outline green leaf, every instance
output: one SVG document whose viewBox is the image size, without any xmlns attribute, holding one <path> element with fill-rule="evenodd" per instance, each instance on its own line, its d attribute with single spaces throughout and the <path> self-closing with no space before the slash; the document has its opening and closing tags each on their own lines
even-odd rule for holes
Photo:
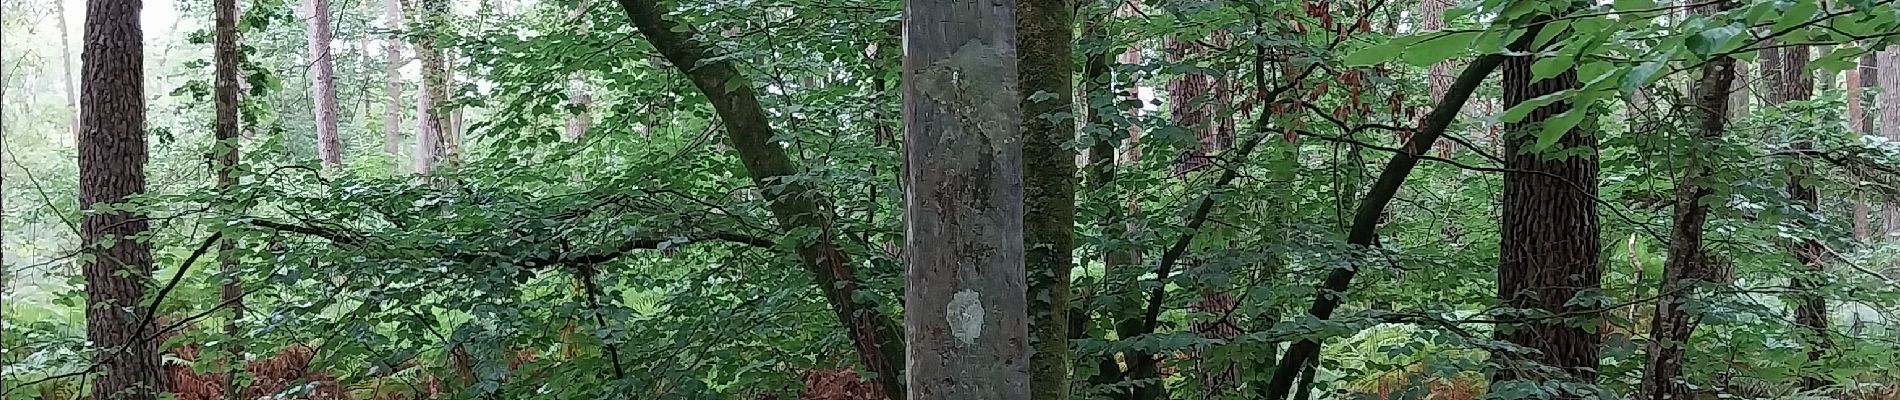
<svg viewBox="0 0 1900 400">
<path fill-rule="evenodd" d="M 1559 92 L 1531 99 L 1523 102 L 1507 110 L 1499 116 L 1499 121 L 1507 123 L 1520 121 L 1526 117 L 1533 111 L 1544 106 L 1568 99 L 1576 95 L 1577 91 L 1573 89 L 1567 89 Z"/>
<path fill-rule="evenodd" d="M 1657 4 L 1652 0 L 1616 0 L 1613 4 L 1613 10 L 1626 13 L 1657 8 Z"/>
<path fill-rule="evenodd" d="M 1541 131 L 1533 148 L 1537 151 L 1545 151 L 1555 144 L 1573 128 L 1579 124 L 1588 113 L 1587 108 L 1572 108 L 1572 109 L 1545 121 Z"/>
<path fill-rule="evenodd" d="M 1783 31 L 1804 23 L 1811 21 L 1815 15 L 1819 10 L 1819 6 L 1816 0 L 1796 0 L 1787 10 L 1782 12 L 1770 31 Z"/>
<path fill-rule="evenodd" d="M 1694 55 L 1705 57 L 1712 55 L 1730 43 L 1742 30 L 1741 26 L 1731 25 L 1725 25 L 1707 29 L 1686 39 L 1685 44 Z"/>
<path fill-rule="evenodd" d="M 1572 68 L 1575 64 L 1573 58 L 1569 57 L 1549 57 L 1537 61 L 1531 67 L 1534 79 L 1545 79 L 1556 76 L 1561 73 Z"/>
<path fill-rule="evenodd" d="M 1619 83 L 1619 92 L 1626 98 L 1632 96 L 1641 88 L 1647 86 L 1660 77 L 1659 72 L 1667 66 L 1674 53 L 1673 49 L 1647 61 L 1642 63 L 1630 69 L 1627 73 L 1623 75 Z"/>
<path fill-rule="evenodd" d="M 1422 40 L 1406 47 L 1400 56 L 1406 63 L 1418 66 L 1427 66 L 1463 54 L 1471 49 L 1474 40 L 1480 37 L 1481 32 L 1457 32 L 1448 34 L 1441 34 L 1437 33 L 1429 34 Z"/>
</svg>

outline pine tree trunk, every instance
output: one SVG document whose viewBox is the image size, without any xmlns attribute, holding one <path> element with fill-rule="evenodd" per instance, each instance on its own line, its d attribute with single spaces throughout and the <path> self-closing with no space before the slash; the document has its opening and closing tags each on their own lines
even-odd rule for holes
<svg viewBox="0 0 1900 400">
<path fill-rule="evenodd" d="M 1074 110 L 1073 55 L 1074 7 L 1066 0 L 1020 0 L 1016 24 L 1020 106 L 1023 142 L 1022 147 L 1024 211 L 1028 217 L 1023 222 L 1031 336 L 1030 375 L 1031 400 L 1068 400 L 1070 358 L 1069 345 L 1070 278 L 1073 266 L 1076 195 L 1076 154 L 1069 145 L 1075 138 Z"/>
<path fill-rule="evenodd" d="M 1763 71 L 1775 74 L 1769 102 L 1778 107 L 1790 102 L 1809 100 L 1813 96 L 1814 81 L 1808 67 L 1811 52 L 1807 46 L 1789 46 L 1773 52 L 1779 53 L 1777 68 Z M 1816 291 L 1820 284 L 1817 276 L 1798 276 L 1791 282 L 1799 302 L 1795 311 L 1796 324 L 1807 330 L 1808 360 L 1817 364 L 1830 346 L 1825 300 Z M 1813 176 L 1812 166 L 1803 162 L 1791 171 L 1787 189 L 1791 199 L 1798 206 L 1810 212 L 1819 212 L 1818 190 L 1803 181 Z M 1817 240 L 1810 238 L 1790 244 L 1790 249 L 1799 263 L 1817 275 L 1825 266 L 1824 247 Z M 1809 390 L 1821 389 L 1827 382 L 1812 373 L 1803 373 L 1803 387 Z M 1806 138 L 1793 138 L 1790 148 L 1796 150 L 1810 150 L 1814 148 L 1812 141 Z"/>
<path fill-rule="evenodd" d="M 1506 308 L 1541 310 L 1574 318 L 1590 318 L 1592 306 L 1567 306 L 1574 297 L 1601 289 L 1600 232 L 1596 202 L 1598 169 L 1596 153 L 1597 139 L 1589 123 L 1564 133 L 1551 151 L 1584 152 L 1550 159 L 1532 148 L 1544 122 L 1573 109 L 1567 101 L 1536 108 L 1523 120 L 1506 125 L 1505 153 L 1507 169 L 1531 172 L 1504 174 L 1498 293 Z M 1498 338 L 1537 351 L 1528 361 L 1558 369 L 1569 376 L 1553 376 L 1548 379 L 1590 384 L 1596 382 L 1600 339 L 1593 323 L 1583 328 L 1563 317 L 1499 326 Z M 1545 79 L 1534 79 L 1531 67 L 1535 56 L 1507 56 L 1502 68 L 1505 110 L 1532 99 L 1581 86 L 1574 68 Z M 1514 368 L 1500 368 L 1492 382 L 1538 378 L 1512 375 Z M 1522 42 L 1510 48 L 1521 53 L 1532 49 Z"/>
<path fill-rule="evenodd" d="M 330 0 L 308 0 L 309 15 L 307 19 L 308 43 L 308 55 L 312 63 L 312 93 L 315 110 L 316 142 L 319 158 L 325 170 L 333 171 L 342 168 L 341 142 L 338 136 L 334 59 L 331 47 Z"/>
<path fill-rule="evenodd" d="M 383 0 L 384 27 L 391 32 L 385 39 L 383 49 L 385 62 L 384 71 L 384 97 L 383 132 L 384 136 L 383 151 L 394 160 L 400 160 L 402 141 L 401 127 L 402 123 L 402 97 L 403 85 L 400 67 L 404 64 L 402 56 L 402 40 L 397 31 L 402 28 L 401 5 L 400 0 Z"/>
<path fill-rule="evenodd" d="M 1683 373 L 1684 353 L 1695 328 L 1694 320 L 1683 308 L 1688 302 L 1693 288 L 1686 285 L 1684 279 L 1710 280 L 1717 256 L 1707 253 L 1703 245 L 1703 229 L 1710 209 L 1703 200 L 1712 195 L 1715 182 L 1706 182 L 1714 173 L 1716 166 L 1710 159 L 1725 132 L 1729 113 L 1729 90 L 1733 87 L 1735 58 L 1719 55 L 1703 68 L 1700 78 L 1691 84 L 1691 112 L 1696 122 L 1695 134 L 1676 193 L 1671 237 L 1656 310 L 1651 323 L 1651 341 L 1646 345 L 1647 358 L 1640 385 L 1639 400 L 1691 400 L 1693 395 Z M 1715 5 L 1698 7 L 1698 12 L 1709 15 L 1734 6 L 1735 2 L 1725 2 Z"/>
<path fill-rule="evenodd" d="M 145 130 L 143 44 L 138 0 L 91 0 L 87 5 L 82 66 L 83 91 L 80 101 L 82 135 L 78 138 L 79 200 L 83 209 L 103 209 L 145 192 L 145 167 L 148 159 Z M 87 291 L 87 339 L 92 343 L 101 373 L 91 383 L 92 400 L 152 400 L 166 391 L 158 374 L 160 367 L 156 341 L 140 336 L 154 334 L 152 317 L 140 306 L 154 263 L 147 243 L 140 237 L 148 234 L 148 223 L 142 214 L 124 211 L 87 213 L 82 220 L 81 241 L 92 256 L 80 258 Z"/>
<path fill-rule="evenodd" d="M 906 20 L 939 21 L 943 24 L 906 23 L 904 64 L 906 160 L 906 260 L 905 325 L 908 338 L 907 378 L 912 400 L 1013 400 L 1029 398 L 1028 324 L 1025 297 L 1021 115 L 1016 55 L 1016 6 L 1014 0 L 911 0 L 903 4 Z"/>
<path fill-rule="evenodd" d="M 238 16 L 236 0 L 214 0 L 213 9 L 215 14 L 214 39 L 214 136 L 217 141 L 212 156 L 216 163 L 214 168 L 220 193 L 227 196 L 233 195 L 237 181 L 234 172 L 239 156 L 239 61 L 237 27 Z M 243 301 L 243 290 L 234 240 L 225 237 L 218 245 L 218 260 L 224 277 L 220 287 L 220 299 L 231 311 L 231 317 L 224 326 L 224 333 L 231 337 L 229 358 L 225 367 L 229 371 L 241 370 L 245 351 L 238 337 L 241 333 L 238 321 L 243 319 L 246 311 Z M 237 399 L 240 392 L 237 388 L 236 374 L 227 374 L 223 386 L 226 399 Z"/>
</svg>

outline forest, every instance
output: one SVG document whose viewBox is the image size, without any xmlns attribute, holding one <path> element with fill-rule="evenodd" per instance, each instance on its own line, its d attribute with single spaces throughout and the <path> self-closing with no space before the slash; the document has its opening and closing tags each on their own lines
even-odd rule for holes
<svg viewBox="0 0 1900 400">
<path fill-rule="evenodd" d="M 1261 400 L 1772 399 L 1900 400 L 1900 0 L 0 0 L 0 399 L 184 400 L 661 399 L 784 400 Z"/>
</svg>

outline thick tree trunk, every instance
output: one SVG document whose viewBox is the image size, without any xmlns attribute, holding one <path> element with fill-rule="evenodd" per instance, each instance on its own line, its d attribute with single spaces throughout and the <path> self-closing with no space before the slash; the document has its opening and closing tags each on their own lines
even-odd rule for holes
<svg viewBox="0 0 1900 400">
<path fill-rule="evenodd" d="M 777 186 L 782 190 L 765 191 L 770 209 L 781 228 L 788 231 L 807 230 L 819 233 L 797 251 L 840 322 L 849 332 L 865 370 L 876 374 L 881 390 L 891 399 L 904 398 L 904 343 L 896 325 L 873 304 L 861 303 L 857 293 L 860 288 L 849 261 L 834 242 L 830 219 L 834 216 L 828 199 L 809 185 L 798 183 L 781 183 L 779 179 L 799 172 L 783 149 L 770 139 L 774 133 L 751 85 L 730 86 L 733 79 L 741 79 L 737 68 L 729 59 L 706 61 L 715 56 L 697 29 L 663 18 L 666 13 L 656 0 L 617 0 L 637 29 L 673 67 L 683 73 L 710 102 L 724 124 L 727 135 L 748 173 L 758 187 Z"/>
<path fill-rule="evenodd" d="M 1014 0 L 912 0 L 905 3 L 904 68 L 906 159 L 906 262 L 905 324 L 908 347 L 907 378 L 911 400 L 1014 400 L 1029 398 L 1028 324 L 1025 300 L 1021 115 L 1016 52 L 1016 8 Z"/>
<path fill-rule="evenodd" d="M 1589 128 L 1574 128 L 1563 134 L 1552 149 L 1570 154 L 1553 159 L 1532 149 L 1544 122 L 1566 112 L 1581 112 L 1565 101 L 1538 108 L 1522 120 L 1506 126 L 1505 153 L 1507 169 L 1529 173 L 1508 173 L 1504 175 L 1498 294 L 1505 307 L 1526 310 L 1541 310 L 1566 317 L 1500 325 L 1497 337 L 1538 352 L 1527 360 L 1568 373 L 1551 379 L 1591 384 L 1596 381 L 1600 338 L 1593 323 L 1583 327 L 1568 318 L 1590 318 L 1592 306 L 1570 306 L 1572 298 L 1601 288 L 1600 231 L 1596 202 L 1598 168 L 1596 155 L 1597 139 Z M 1503 108 L 1509 109 L 1532 99 L 1581 86 L 1575 69 L 1544 79 L 1533 78 L 1534 56 L 1510 56 L 1502 67 Z M 1492 382 L 1534 378 L 1512 375 L 1515 368 L 1500 368 Z M 1520 52 L 1532 50 L 1526 43 L 1509 47 Z"/>
<path fill-rule="evenodd" d="M 91 0 L 87 3 L 82 66 L 83 91 L 80 101 L 82 133 L 78 141 L 79 199 L 82 209 L 103 209 L 145 192 L 145 166 L 148 159 L 145 131 L 143 45 L 139 0 Z M 92 400 L 150 400 L 167 391 L 158 375 L 160 367 L 156 341 L 138 336 L 154 333 L 151 316 L 138 312 L 154 264 L 148 246 L 142 237 L 149 232 L 145 216 L 133 212 L 113 211 L 84 215 L 80 236 L 85 249 L 91 249 L 91 257 L 80 258 L 87 291 L 87 338 L 92 344 L 101 373 L 91 383 Z"/>
<path fill-rule="evenodd" d="M 1814 292 L 1820 284 L 1817 276 L 1801 276 L 1792 280 L 1791 284 L 1797 293 L 1798 303 L 1795 312 L 1796 323 L 1807 331 L 1805 341 L 1809 349 L 1808 356 L 1810 363 L 1818 363 L 1825 354 L 1830 344 L 1825 300 Z M 1814 80 L 1808 68 L 1810 55 L 1808 46 L 1790 46 L 1779 50 L 1778 68 L 1764 71 L 1776 75 L 1770 95 L 1770 103 L 1779 106 L 1789 102 L 1809 100 L 1813 94 Z M 1818 190 L 1803 181 L 1813 175 L 1812 166 L 1803 162 L 1791 171 L 1787 188 L 1791 200 L 1802 209 L 1819 213 Z M 1825 265 L 1824 247 L 1817 239 L 1808 238 L 1790 244 L 1790 249 L 1799 263 L 1816 274 L 1820 274 Z M 1809 390 L 1820 389 L 1826 385 L 1824 379 L 1810 372 L 1803 374 L 1803 387 Z M 1789 147 L 1796 150 L 1813 150 L 1812 140 L 1796 137 Z"/>
<path fill-rule="evenodd" d="M 1070 358 L 1069 339 L 1070 283 L 1074 253 L 1076 152 L 1069 145 L 1075 138 L 1073 77 L 1074 7 L 1066 0 L 1021 0 L 1016 25 L 1021 100 L 1023 181 L 1025 218 L 1023 225 L 1032 349 L 1030 360 L 1032 400 L 1064 400 L 1068 398 Z"/>
<path fill-rule="evenodd" d="M 1876 102 L 1879 112 L 1878 122 L 1875 124 L 1880 130 L 1879 134 L 1890 140 L 1900 141 L 1900 72 L 1900 52 L 1900 47 L 1891 47 L 1878 53 L 1876 66 L 1887 69 L 1888 74 L 1881 74 L 1877 77 L 1870 76 L 1862 79 L 1877 80 L 1878 87 L 1882 88 Z M 1900 231 L 1900 202 L 1890 200 L 1883 204 L 1880 218 L 1882 226 L 1877 235 L 1882 238 L 1890 238 Z"/>
<path fill-rule="evenodd" d="M 1696 137 L 1689 142 L 1692 149 L 1686 158 L 1684 171 L 1677 185 L 1671 237 L 1655 315 L 1651 322 L 1651 339 L 1647 346 L 1647 358 L 1640 385 L 1639 400 L 1691 400 L 1694 396 L 1683 375 L 1683 358 L 1694 329 L 1694 319 L 1683 309 L 1691 295 L 1690 288 L 1683 279 L 1707 279 L 1717 256 L 1707 253 L 1702 243 L 1704 226 L 1710 210 L 1703 200 L 1712 195 L 1715 182 L 1708 182 L 1716 167 L 1710 158 L 1725 131 L 1729 114 L 1728 93 L 1733 85 L 1735 58 L 1719 55 L 1703 68 L 1701 76 L 1691 87 L 1692 115 L 1696 122 Z M 1700 7 L 1707 15 L 1731 7 L 1736 3 L 1725 2 L 1718 5 Z"/>
<path fill-rule="evenodd" d="M 446 100 L 447 81 L 443 51 L 438 46 L 434 33 L 441 29 L 447 13 L 447 0 L 421 0 L 421 11 L 416 28 L 422 32 L 415 49 L 421 62 L 423 81 L 417 97 L 418 123 L 415 161 L 417 174 L 428 174 L 448 157 L 447 141 L 450 127 L 448 110 L 438 106 L 438 102 Z"/>
<path fill-rule="evenodd" d="M 316 145 L 321 163 L 325 170 L 334 171 L 342 166 L 341 142 L 338 136 L 334 59 L 331 48 L 330 0 L 308 0 L 309 15 L 307 19 L 308 55 L 312 63 L 312 93 L 315 109 Z"/>
<path fill-rule="evenodd" d="M 385 98 L 383 120 L 384 152 L 395 160 L 400 160 L 402 140 L 401 128 L 402 122 L 402 97 L 403 85 L 400 68 L 404 63 L 402 56 L 402 40 L 397 31 L 402 28 L 401 5 L 400 0 L 383 0 L 383 15 L 385 28 L 390 31 L 389 36 L 385 39 L 383 49 L 385 62 L 384 69 L 384 94 Z"/>
<path fill-rule="evenodd" d="M 213 10 L 215 14 L 214 63 L 214 136 L 217 140 L 212 157 L 217 162 L 214 168 L 221 194 L 228 196 L 233 195 L 237 181 L 233 171 L 237 164 L 239 155 L 239 60 L 237 28 L 238 14 L 235 0 L 214 0 Z M 244 318 L 243 288 L 236 256 L 234 239 L 226 238 L 219 241 L 218 256 L 223 278 L 220 288 L 220 299 L 231 311 L 231 318 L 224 326 L 225 335 L 232 337 L 226 371 L 240 370 L 244 359 L 244 348 L 237 339 L 241 332 L 238 321 Z M 236 374 L 227 374 L 223 386 L 226 399 L 237 399 L 240 392 L 237 388 Z"/>
</svg>

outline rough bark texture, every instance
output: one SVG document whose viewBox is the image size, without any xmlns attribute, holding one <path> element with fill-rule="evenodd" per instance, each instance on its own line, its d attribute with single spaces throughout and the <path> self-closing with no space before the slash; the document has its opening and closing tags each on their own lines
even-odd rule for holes
<svg viewBox="0 0 1900 400">
<path fill-rule="evenodd" d="M 1439 138 L 1457 117 L 1462 107 L 1483 81 L 1505 61 L 1505 55 L 1490 54 L 1479 57 L 1469 64 L 1411 137 L 1403 148 L 1414 150 L 1396 153 L 1356 207 L 1347 240 L 1348 244 L 1369 249 L 1377 245 L 1377 229 L 1389 204 L 1420 159 L 1420 152 Z M 1308 366 L 1317 363 L 1321 342 L 1304 338 L 1290 346 L 1277 362 L 1264 396 L 1266 400 L 1284 400 L 1294 389 L 1295 381 Z M 1332 268 L 1318 289 L 1319 293 L 1307 311 L 1308 315 L 1321 320 L 1329 319 L 1343 302 L 1352 280 L 1360 268 Z M 1514 46 L 1524 46 L 1541 31 L 1542 25 L 1533 25 L 1527 29 Z"/>
<path fill-rule="evenodd" d="M 215 14 L 214 63 L 214 136 L 218 142 L 214 147 L 215 172 L 221 193 L 228 196 L 233 194 L 237 181 L 233 171 L 239 158 L 239 60 L 237 26 L 238 17 L 236 0 L 214 0 L 213 10 Z M 220 289 L 220 301 L 226 304 L 232 315 L 224 328 L 226 335 L 237 337 L 241 331 L 237 321 L 244 317 L 246 309 L 242 301 L 243 289 L 233 240 L 226 238 L 219 241 L 218 260 L 224 277 Z M 242 362 L 244 349 L 237 341 L 229 345 L 232 363 Z M 235 374 L 228 374 L 223 386 L 228 389 L 235 387 Z M 236 398 L 237 390 L 226 390 L 229 398 Z"/>
<path fill-rule="evenodd" d="M 1685 167 L 1677 186 L 1671 237 L 1655 315 L 1651 322 L 1651 341 L 1646 345 L 1647 358 L 1639 388 L 1639 400 L 1690 400 L 1693 394 L 1683 375 L 1684 348 L 1694 333 L 1694 319 L 1683 308 L 1691 294 L 1684 278 L 1705 279 L 1712 268 L 1709 264 L 1716 257 L 1706 253 L 1702 240 L 1709 209 L 1703 200 L 1712 194 L 1716 182 L 1708 182 L 1715 167 L 1710 158 L 1726 129 L 1735 62 L 1734 57 L 1720 56 L 1709 62 L 1691 88 L 1691 113 L 1696 123 L 1695 137 L 1687 142 L 1692 148 L 1685 160 Z M 1709 14 L 1733 6 L 1732 1 L 1699 8 Z"/>
<path fill-rule="evenodd" d="M 322 166 L 327 170 L 335 170 L 342 166 L 341 142 L 338 133 L 338 121 L 336 99 L 334 60 L 331 48 L 330 0 L 308 0 L 309 15 L 306 19 L 308 38 L 308 56 L 311 61 L 312 77 L 312 91 L 316 127 L 316 146 Z"/>
<path fill-rule="evenodd" d="M 384 69 L 384 92 L 385 98 L 383 120 L 383 132 L 384 136 L 383 151 L 393 159 L 400 160 L 402 140 L 401 126 L 402 122 L 402 95 L 403 85 L 400 67 L 404 63 L 402 57 L 402 40 L 398 31 L 402 25 L 400 0 L 383 0 L 383 8 L 384 28 L 390 31 L 389 36 L 384 40 L 383 50 L 385 62 Z"/>
<path fill-rule="evenodd" d="M 1776 75 L 1770 95 L 1770 103 L 1779 106 L 1789 102 L 1809 100 L 1813 94 L 1814 80 L 1808 69 L 1810 55 L 1808 46 L 1791 46 L 1780 49 L 1778 68 L 1763 71 Z M 1796 324 L 1807 330 L 1808 357 L 1811 363 L 1820 361 L 1829 346 L 1825 299 L 1813 292 L 1820 284 L 1815 276 L 1801 276 L 1791 280 L 1799 301 L 1795 311 Z M 1804 182 L 1813 175 L 1812 166 L 1802 161 L 1791 170 L 1787 188 L 1790 198 L 1798 206 L 1810 212 L 1819 212 L 1818 190 Z M 1798 242 L 1789 244 L 1792 253 L 1800 264 L 1817 274 L 1825 267 L 1824 246 L 1815 239 L 1803 239 Z M 1803 386 L 1810 390 L 1823 387 L 1827 384 L 1820 376 L 1804 373 Z M 1806 138 L 1791 138 L 1790 148 L 1797 150 L 1813 150 L 1813 142 Z"/>
<path fill-rule="evenodd" d="M 1581 328 L 1566 318 L 1590 318 L 1589 306 L 1566 306 L 1576 295 L 1601 288 L 1600 231 L 1596 202 L 1598 168 L 1596 155 L 1597 139 L 1587 128 L 1572 128 L 1544 154 L 1533 148 L 1544 122 L 1573 109 L 1568 101 L 1542 106 L 1520 121 L 1506 125 L 1505 156 L 1507 169 L 1530 172 L 1504 175 L 1498 290 L 1503 306 L 1523 310 L 1538 310 L 1566 316 L 1498 326 L 1498 338 L 1537 351 L 1526 360 L 1560 370 L 1568 376 L 1514 376 L 1511 368 L 1501 368 L 1491 381 L 1502 382 L 1517 379 L 1558 380 L 1590 384 L 1596 381 L 1600 338 L 1593 324 Z M 1534 79 L 1532 69 L 1535 56 L 1508 56 L 1501 69 L 1505 110 L 1532 99 L 1580 86 L 1577 71 L 1569 70 L 1547 79 Z M 1526 42 L 1509 47 L 1517 52 L 1531 50 Z M 1559 399 L 1582 398 L 1575 395 L 1563 395 Z"/>
<path fill-rule="evenodd" d="M 421 66 L 423 79 L 421 88 L 417 94 L 418 126 L 416 137 L 417 149 L 415 156 L 416 174 L 429 174 L 441 163 L 448 159 L 447 141 L 450 130 L 449 112 L 437 103 L 446 100 L 447 80 L 443 50 L 439 48 L 433 33 L 443 25 L 448 9 L 447 0 L 421 0 L 422 8 L 416 29 L 422 32 L 415 47 Z"/>
<path fill-rule="evenodd" d="M 1073 66 L 1074 8 L 1068 0 L 1021 0 L 1016 23 L 1021 124 L 1024 203 L 1025 217 L 1022 228 L 1025 241 L 1031 347 L 1030 361 L 1032 400 L 1063 400 L 1068 398 L 1070 357 L 1069 342 L 1070 279 L 1073 268 L 1076 156 L 1070 144 L 1075 139 Z"/>
<path fill-rule="evenodd" d="M 83 91 L 80 102 L 82 134 L 78 138 L 79 199 L 82 209 L 104 208 L 145 192 L 145 167 L 147 160 L 144 99 L 143 46 L 139 0 L 91 0 L 87 5 L 82 66 Z M 154 265 L 148 244 L 134 238 L 146 234 L 149 225 L 141 214 L 120 211 L 85 214 L 80 234 L 84 248 L 93 249 L 90 257 L 80 258 L 87 289 L 87 339 L 91 342 L 101 373 L 91 383 L 91 398 L 102 400 L 149 400 L 166 391 L 158 375 L 160 365 L 155 340 L 140 340 L 139 335 L 152 333 L 150 316 L 141 314 L 139 305 Z"/>
<path fill-rule="evenodd" d="M 656 0 L 617 0 L 637 29 L 673 67 L 683 73 L 709 101 L 725 126 L 727 136 L 756 186 L 778 188 L 764 192 L 770 209 L 781 228 L 788 231 L 809 230 L 820 233 L 798 249 L 799 256 L 814 276 L 814 284 L 822 291 L 841 324 L 848 330 L 865 370 L 875 374 L 882 391 L 892 399 L 904 398 L 904 344 L 895 324 L 874 305 L 857 301 L 860 284 L 853 274 L 850 263 L 834 242 L 830 219 L 834 217 L 828 199 L 804 183 L 781 183 L 779 179 L 798 172 L 782 147 L 770 140 L 773 131 L 751 85 L 741 85 L 728 89 L 728 83 L 739 74 L 735 64 L 727 59 L 704 61 L 715 56 L 697 29 L 663 18 L 665 12 Z"/>
<path fill-rule="evenodd" d="M 1028 334 L 1024 267 L 1022 126 L 1016 53 L 1016 8 L 1014 0 L 910 0 L 903 5 L 906 18 L 903 73 L 906 148 L 906 262 L 905 324 L 908 347 L 907 370 L 910 399 L 1025 399 L 1029 396 Z M 1055 163 L 1072 163 L 1072 159 L 1058 159 Z"/>
<path fill-rule="evenodd" d="M 1877 77 L 1869 76 L 1862 79 L 1875 80 L 1881 90 L 1876 102 L 1879 112 L 1878 122 L 1874 125 L 1879 127 L 1879 134 L 1890 140 L 1900 140 L 1900 48 L 1890 48 L 1878 52 L 1876 65 L 1888 72 Z M 1883 205 L 1880 217 L 1881 225 L 1879 236 L 1884 238 L 1893 236 L 1896 232 L 1900 232 L 1900 201 L 1888 200 Z"/>
</svg>

